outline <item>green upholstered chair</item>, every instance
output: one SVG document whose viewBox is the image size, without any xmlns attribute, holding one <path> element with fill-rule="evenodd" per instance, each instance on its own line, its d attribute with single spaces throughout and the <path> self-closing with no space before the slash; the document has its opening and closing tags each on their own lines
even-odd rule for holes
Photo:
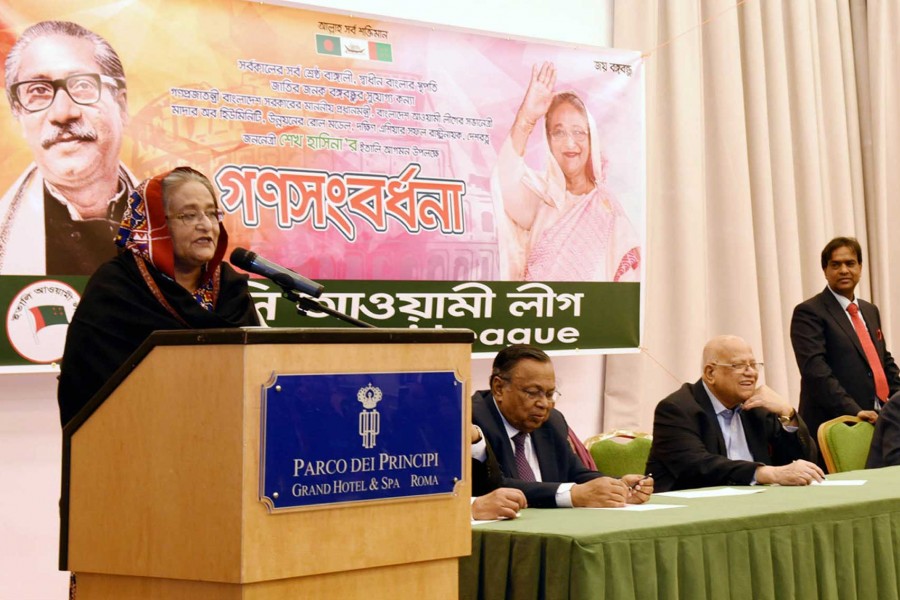
<svg viewBox="0 0 900 600">
<path fill-rule="evenodd" d="M 817 434 L 819 448 L 827 467 L 829 473 L 835 473 L 854 470 L 864 469 L 869 451 L 874 430 L 873 425 L 856 417 L 848 416 L 841 416 L 823 423 L 820 427 Z"/>
<path fill-rule="evenodd" d="M 627 474 L 644 474 L 652 442 L 652 434 L 622 430 L 618 430 L 610 432 L 599 434 L 587 439 L 585 443 L 593 458 L 599 471 L 611 477 L 620 477 Z"/>
</svg>

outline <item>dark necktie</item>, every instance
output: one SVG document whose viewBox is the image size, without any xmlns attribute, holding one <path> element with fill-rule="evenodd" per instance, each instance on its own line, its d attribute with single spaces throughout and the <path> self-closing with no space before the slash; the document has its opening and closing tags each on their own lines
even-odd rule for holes
<svg viewBox="0 0 900 600">
<path fill-rule="evenodd" d="M 534 482 L 536 480 L 532 469 L 528 462 L 525 451 L 525 443 L 528 433 L 520 432 L 512 437 L 515 447 L 515 459 L 518 476 L 518 478 L 524 481 Z"/>
<path fill-rule="evenodd" d="M 851 303 L 847 309 L 851 317 L 851 321 L 864 351 L 868 363 L 873 375 L 875 386 L 875 392 L 878 399 L 883 402 L 887 399 L 889 392 L 889 388 L 884 370 L 882 364 L 867 328 L 859 316 L 859 308 L 855 303 Z"/>
</svg>

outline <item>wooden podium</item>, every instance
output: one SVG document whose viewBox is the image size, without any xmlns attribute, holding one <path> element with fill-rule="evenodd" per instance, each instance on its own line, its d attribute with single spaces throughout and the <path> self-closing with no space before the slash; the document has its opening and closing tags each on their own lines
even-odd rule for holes
<svg viewBox="0 0 900 600">
<path fill-rule="evenodd" d="M 319 329 L 256 329 L 156 332 L 64 430 L 60 568 L 77 573 L 77 600 L 145 598 L 207 600 L 406 598 L 445 600 L 457 597 L 457 557 L 471 553 L 469 432 L 450 423 L 447 435 L 460 435 L 463 449 L 463 478 L 450 495 L 338 504 L 271 514 L 259 497 L 261 389 L 274 373 L 356 373 L 452 370 L 465 384 L 464 424 L 470 422 L 470 362 L 473 333 L 467 330 Z"/>
</svg>

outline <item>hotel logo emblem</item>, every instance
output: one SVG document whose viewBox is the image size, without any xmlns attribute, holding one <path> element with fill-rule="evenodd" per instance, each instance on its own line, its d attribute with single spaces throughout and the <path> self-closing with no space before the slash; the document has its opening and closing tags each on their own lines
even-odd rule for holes
<svg viewBox="0 0 900 600">
<path fill-rule="evenodd" d="M 357 394 L 357 399 L 364 406 L 359 415 L 359 433 L 362 438 L 362 443 L 363 447 L 369 449 L 375 447 L 375 439 L 380 431 L 380 414 L 376 409 L 376 405 L 382 400 L 382 391 L 378 388 L 369 383 L 366 387 L 360 388 Z"/>
</svg>

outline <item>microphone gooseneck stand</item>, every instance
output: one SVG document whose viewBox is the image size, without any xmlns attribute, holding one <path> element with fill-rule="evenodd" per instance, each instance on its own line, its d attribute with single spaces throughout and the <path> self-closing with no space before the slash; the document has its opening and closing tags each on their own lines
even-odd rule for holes
<svg viewBox="0 0 900 600">
<path fill-rule="evenodd" d="M 283 297 L 295 304 L 298 314 L 305 316 L 310 312 L 324 313 L 360 328 L 377 328 L 373 324 L 357 319 L 326 306 L 318 301 L 291 288 L 282 287 L 282 297 Z"/>
</svg>

